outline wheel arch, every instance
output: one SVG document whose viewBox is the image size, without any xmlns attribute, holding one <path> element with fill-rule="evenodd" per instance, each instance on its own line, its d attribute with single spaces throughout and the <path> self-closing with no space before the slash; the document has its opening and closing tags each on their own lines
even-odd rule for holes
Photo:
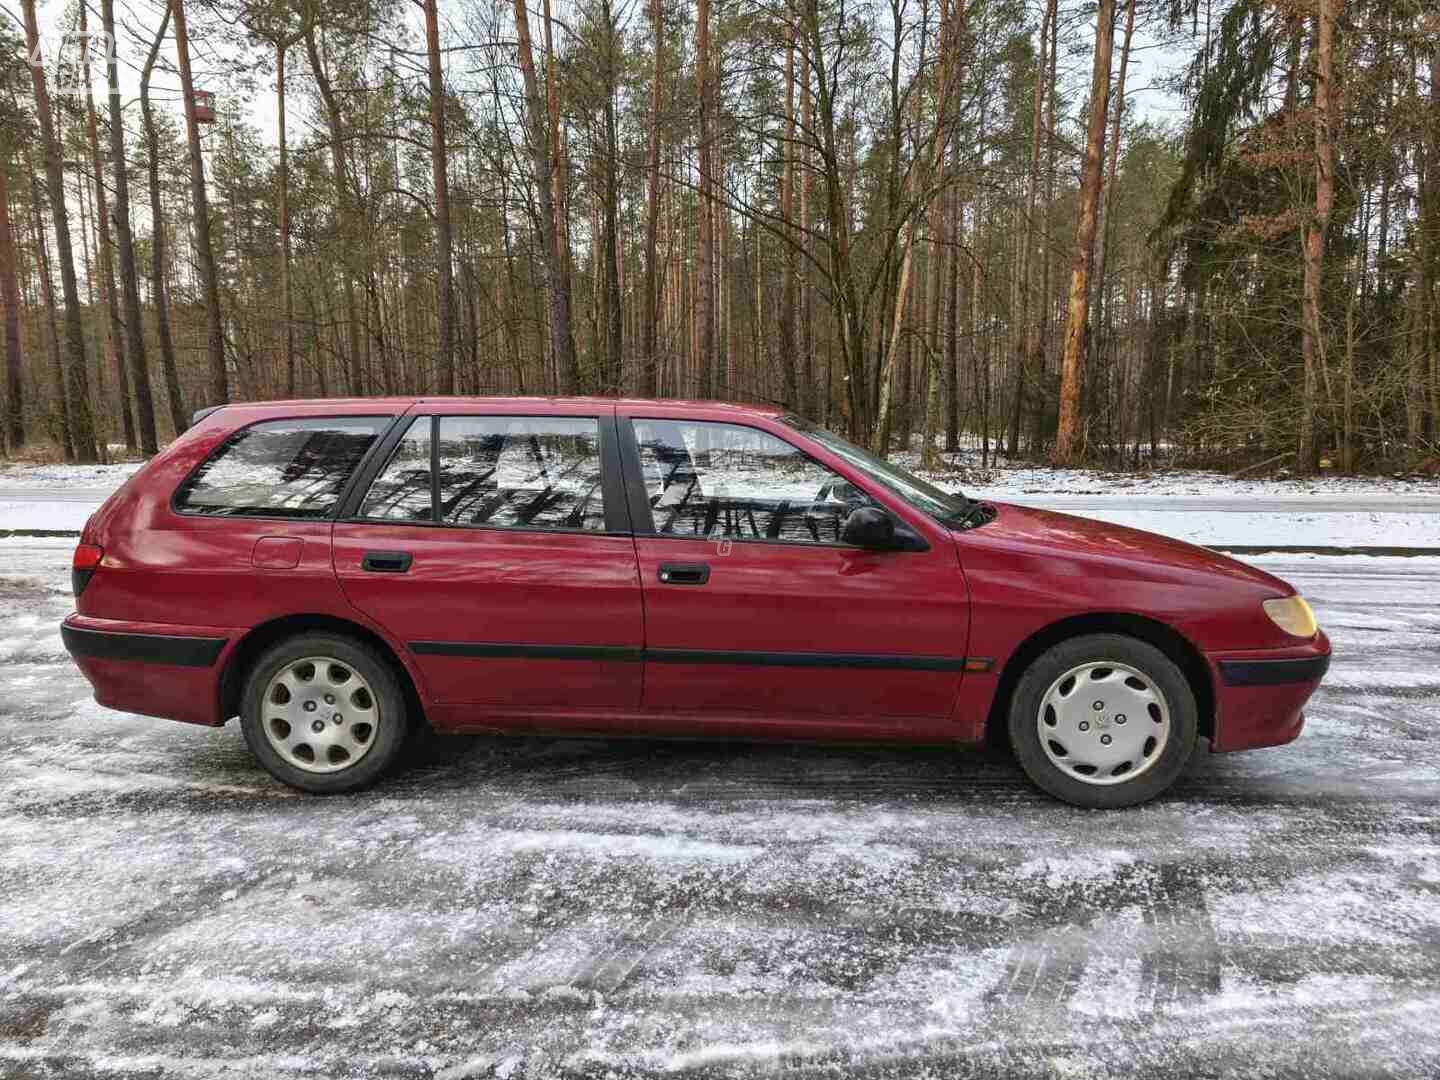
<svg viewBox="0 0 1440 1080">
<path fill-rule="evenodd" d="M 1216 707 L 1215 689 L 1209 667 L 1199 649 L 1183 635 L 1163 622 L 1143 616 L 1118 613 L 1088 613 L 1069 617 L 1050 624 L 1031 634 L 1011 654 L 1005 663 L 987 716 L 985 743 L 996 746 L 1007 745 L 1007 716 L 1014 691 L 1024 672 L 1036 658 L 1050 648 L 1066 640 L 1088 634 L 1115 633 L 1141 640 L 1159 649 L 1180 668 L 1196 699 L 1200 735 L 1213 739 Z"/>
<path fill-rule="evenodd" d="M 265 622 L 251 629 L 231 651 L 220 680 L 219 714 L 223 723 L 238 714 L 246 675 L 260 656 L 277 642 L 301 633 L 330 632 L 357 639 L 374 648 L 390 666 L 406 699 L 407 710 L 415 722 L 428 722 L 416 675 L 383 636 L 362 624 L 336 616 L 317 613 L 288 615 Z"/>
</svg>

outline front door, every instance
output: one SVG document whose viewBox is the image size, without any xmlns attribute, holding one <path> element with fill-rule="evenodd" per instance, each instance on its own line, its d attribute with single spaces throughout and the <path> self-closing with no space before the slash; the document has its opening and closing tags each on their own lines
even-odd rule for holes
<svg viewBox="0 0 1440 1080">
<path fill-rule="evenodd" d="M 635 522 L 637 552 L 646 613 L 645 721 L 650 730 L 683 729 L 764 733 L 778 726 L 828 733 L 891 731 L 934 725 L 951 714 L 960 684 L 968 632 L 968 596 L 953 542 L 942 528 L 912 530 L 916 550 L 874 552 L 841 543 L 840 530 L 847 513 L 860 505 L 884 505 L 856 484 L 773 433 L 749 426 L 637 415 L 620 421 L 631 473 L 640 473 L 643 498 L 631 498 L 632 517 L 648 512 L 651 520 Z"/>
<path fill-rule="evenodd" d="M 334 529 L 335 569 L 348 600 L 410 649 L 435 704 L 466 708 L 439 711 L 440 716 L 513 716 L 523 727 L 602 727 L 605 714 L 633 714 L 640 701 L 643 635 L 641 597 L 615 452 L 613 415 L 582 411 L 538 416 L 462 404 L 439 416 L 416 416 L 364 493 Z"/>
</svg>

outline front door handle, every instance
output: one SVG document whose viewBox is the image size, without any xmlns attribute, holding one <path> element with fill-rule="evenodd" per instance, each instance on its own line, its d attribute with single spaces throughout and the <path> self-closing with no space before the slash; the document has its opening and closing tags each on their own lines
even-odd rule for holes
<svg viewBox="0 0 1440 1080">
<path fill-rule="evenodd" d="M 398 551 L 373 551 L 364 553 L 362 560 L 362 569 L 366 571 L 386 573 L 403 573 L 408 571 L 412 563 L 411 553 Z"/>
<path fill-rule="evenodd" d="M 659 565 L 657 578 L 662 584 L 685 585 L 703 585 L 708 582 L 710 574 L 710 565 L 702 563 L 668 563 Z"/>
</svg>

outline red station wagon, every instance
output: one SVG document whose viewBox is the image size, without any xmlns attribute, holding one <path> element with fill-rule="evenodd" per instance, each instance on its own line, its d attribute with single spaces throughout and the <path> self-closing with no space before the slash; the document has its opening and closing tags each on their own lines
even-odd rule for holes
<svg viewBox="0 0 1440 1080">
<path fill-rule="evenodd" d="M 1218 752 L 1285 744 L 1301 732 L 1303 707 L 1329 666 L 1330 646 L 1303 598 L 1278 578 L 1198 546 L 1082 518 L 948 494 L 806 421 L 771 409 L 700 402 L 579 399 L 390 398 L 228 405 L 198 413 L 196 424 L 117 491 L 86 525 L 72 565 L 77 611 L 63 622 L 64 643 L 106 707 L 216 727 L 235 716 L 260 763 L 283 782 L 310 792 L 349 791 L 378 779 L 394 761 L 409 728 L 426 722 L 437 731 L 975 743 L 1006 736 L 1025 772 L 1046 792 L 1084 807 L 1119 807 L 1152 798 L 1177 779 L 1200 735 Z"/>
</svg>

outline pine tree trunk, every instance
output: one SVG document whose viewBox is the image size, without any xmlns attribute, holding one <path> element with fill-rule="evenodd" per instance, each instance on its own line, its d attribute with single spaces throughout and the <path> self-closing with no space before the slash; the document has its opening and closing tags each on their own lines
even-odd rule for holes
<svg viewBox="0 0 1440 1080">
<path fill-rule="evenodd" d="M 66 393 L 70 440 L 77 461 L 90 464 L 97 460 L 93 415 L 89 400 L 86 352 L 64 184 L 62 149 L 54 128 L 52 109 L 43 66 L 34 64 L 30 69 L 46 169 L 47 190 L 61 279 L 64 304 Z M 28 48 L 33 56 L 40 48 L 34 0 L 22 0 Z"/>
<path fill-rule="evenodd" d="M 134 398 L 140 450 L 147 456 L 157 452 L 158 444 L 138 285 L 138 275 L 130 216 L 130 198 L 125 150 L 122 103 L 118 85 L 118 74 L 112 67 L 107 70 L 107 95 L 110 121 L 109 146 L 114 179 L 115 197 L 113 211 L 124 314 L 125 352 L 129 365 L 129 389 Z M 109 41 L 116 41 L 114 0 L 101 0 L 102 23 Z"/>
<path fill-rule="evenodd" d="M 75 461 L 75 452 L 71 434 L 68 403 L 65 386 L 65 366 L 50 261 L 48 240 L 41 217 L 42 197 L 39 182 L 27 160 L 32 196 L 30 222 L 31 238 L 36 258 L 36 266 L 49 334 L 51 383 L 55 402 L 55 433 L 67 462 Z"/>
<path fill-rule="evenodd" d="M 572 394 L 580 391 L 580 375 L 571 325 L 571 304 L 566 269 L 565 244 L 557 215 L 557 205 L 550 139 L 547 135 L 546 118 L 549 113 L 540 94 L 534 63 L 526 0 L 515 0 L 514 7 L 519 53 L 526 98 L 526 134 L 530 147 L 535 181 L 539 196 L 538 225 L 546 264 L 546 288 L 549 300 L 551 351 L 559 372 L 562 392 Z"/>
<path fill-rule="evenodd" d="M 94 101 L 89 48 L 87 5 L 81 5 L 79 25 L 81 36 L 81 62 L 86 91 L 86 133 L 93 171 L 96 215 L 95 228 L 97 241 L 100 282 L 104 306 L 106 352 L 116 373 L 117 395 L 123 436 L 127 450 L 133 452 L 138 449 L 135 423 L 130 408 L 131 398 L 123 340 L 124 330 L 116 295 L 113 255 L 110 234 L 110 214 L 103 159 L 100 152 L 98 134 L 98 122 Z M 107 87 L 114 74 L 107 69 Z"/>
<path fill-rule="evenodd" d="M 780 308 L 778 316 L 779 359 L 783 384 L 783 398 L 788 408 L 802 408 L 799 391 L 795 320 L 797 267 L 791 231 L 794 210 L 796 171 L 795 158 L 796 122 L 795 107 L 795 32 L 792 28 L 786 48 L 785 73 L 785 121 L 780 200 L 781 229 L 785 232 L 785 241 L 782 245 L 782 282 Z"/>
<path fill-rule="evenodd" d="M 804 134 L 800 164 L 803 173 L 799 188 L 799 222 L 802 233 L 800 242 L 803 246 L 802 270 L 799 285 L 799 343 L 801 370 L 800 405 L 803 414 L 814 419 L 819 412 L 814 361 L 815 346 L 813 268 L 813 243 L 810 232 L 814 179 L 810 146 L 814 140 L 813 125 L 813 98 L 810 88 L 811 69 L 808 52 L 802 50 L 800 74 L 800 101 L 801 127 Z M 827 396 L 823 411 L 828 419 L 829 401 Z"/>
<path fill-rule="evenodd" d="M 278 156 L 278 209 L 281 251 L 281 288 L 284 313 L 282 357 L 284 394 L 288 398 L 296 397 L 296 365 L 294 331 L 294 302 L 291 276 L 292 246 L 289 193 L 289 168 L 286 123 L 286 59 L 287 47 L 283 39 L 275 42 L 276 66 L 276 93 Z"/>
<path fill-rule="evenodd" d="M 183 0 L 169 0 L 174 17 L 177 54 L 182 90 L 190 159 L 196 254 L 205 301 L 207 321 L 207 351 L 209 363 L 209 404 L 222 404 L 230 398 L 220 303 L 218 274 L 211 234 L 203 155 L 196 107 Z"/>
<path fill-rule="evenodd" d="M 185 430 L 189 420 L 179 383 L 175 352 L 170 329 L 165 271 L 166 261 L 165 222 L 161 200 L 158 134 L 149 95 L 150 78 L 167 31 L 171 13 L 167 5 L 143 69 L 140 84 L 140 96 L 147 146 L 148 187 L 152 226 L 151 247 L 151 294 L 155 313 L 157 337 L 160 346 L 162 371 L 173 429 L 177 436 Z"/>
<path fill-rule="evenodd" d="M 1106 178 L 1101 195 L 1095 245 L 1096 249 L 1094 275 L 1097 299 L 1094 305 L 1096 322 L 1102 330 L 1108 331 L 1108 312 L 1105 304 L 1107 239 L 1109 211 L 1117 174 L 1125 99 L 1125 88 L 1136 15 L 1136 0 L 1128 0 L 1126 11 L 1126 22 L 1121 45 L 1119 69 L 1114 92 Z"/>
<path fill-rule="evenodd" d="M 565 305 L 564 322 L 566 336 L 563 353 L 556 353 L 561 365 L 568 373 L 576 393 L 584 390 L 584 376 L 579 365 L 574 336 L 573 271 L 573 251 L 571 243 L 569 166 L 567 141 L 562 126 L 558 59 L 553 37 L 553 19 L 550 0 L 543 0 L 542 8 L 545 52 L 547 68 L 546 95 L 546 113 L 551 165 L 550 180 L 553 203 L 555 256 L 558 272 L 559 294 Z M 557 300 L 552 296 L 552 321 Z"/>
<path fill-rule="evenodd" d="M 453 259 L 453 236 L 448 187 L 448 153 L 446 138 L 444 86 L 439 43 L 437 0 L 424 0 L 430 103 L 431 156 L 437 249 L 438 381 L 439 392 L 448 395 L 455 394 L 455 378 L 452 275 Z"/>
<path fill-rule="evenodd" d="M 772 385 L 768 377 L 770 364 L 768 350 L 766 346 L 768 336 L 763 325 L 761 314 L 765 309 L 764 292 L 762 231 L 757 225 L 752 229 L 754 237 L 754 262 L 752 274 L 753 317 L 751 339 L 752 343 L 751 366 L 764 389 L 760 392 L 768 396 L 772 391 Z M 744 246 L 744 236 L 742 227 L 742 253 Z M 796 405 L 792 403 L 788 406 L 793 409 Z"/>
<path fill-rule="evenodd" d="M 1060 407 L 1053 460 L 1056 465 L 1073 465 L 1081 453 L 1082 432 L 1081 398 L 1088 333 L 1089 296 L 1101 187 L 1116 0 L 1101 0 L 1099 5 L 1085 157 L 1082 169 L 1076 235 L 1067 308 Z"/>
<path fill-rule="evenodd" d="M 616 98 L 619 88 L 620 45 L 610 0 L 601 0 L 601 11 L 605 24 L 605 100 L 602 112 L 604 145 L 602 206 L 604 249 L 604 310 L 605 326 L 604 340 L 605 372 L 601 388 L 604 392 L 619 394 L 623 389 L 623 313 L 620 278 L 621 264 L 619 189 L 620 154 L 617 135 Z"/>
<path fill-rule="evenodd" d="M 1364 258 L 1356 256 L 1355 280 L 1350 283 L 1346 311 L 1346 324 L 1343 383 L 1342 421 L 1340 467 L 1345 474 L 1353 473 L 1355 467 L 1354 422 L 1354 396 L 1356 337 L 1356 307 L 1360 289 L 1360 281 L 1364 276 Z"/>
<path fill-rule="evenodd" d="M 1050 26 L 1048 86 L 1044 127 L 1046 135 L 1046 156 L 1044 210 L 1043 214 L 1039 300 L 1040 310 L 1033 326 L 1032 346 L 1028 363 L 1035 376 L 1037 391 L 1031 422 L 1031 453 L 1037 455 L 1044 443 L 1048 400 L 1047 383 L 1050 370 L 1051 344 L 1054 336 L 1051 332 L 1054 308 L 1053 283 L 1053 246 L 1051 242 L 1055 204 L 1057 139 L 1056 134 L 1056 105 L 1058 81 L 1058 17 L 1053 17 Z"/>
<path fill-rule="evenodd" d="M 922 396 L 921 463 L 926 469 L 936 469 L 939 465 L 935 443 L 940 409 L 942 345 L 940 331 L 944 270 L 947 259 L 947 247 L 945 243 L 946 201 L 943 197 L 932 203 L 930 217 L 931 249 L 926 269 L 927 299 L 926 325 L 921 339 L 923 347 L 920 386 Z"/>
<path fill-rule="evenodd" d="M 937 76 L 935 95 L 935 125 L 931 141 L 922 160 L 913 163 L 907 181 L 906 201 L 923 202 L 934 197 L 932 186 L 948 143 L 951 101 L 958 81 L 959 67 L 956 54 L 958 43 L 965 33 L 967 11 L 964 2 L 959 0 L 951 20 L 942 25 L 938 47 Z M 902 232 L 900 264 L 895 294 L 891 332 L 878 382 L 877 424 L 871 449 L 883 455 L 887 449 L 890 401 L 903 317 L 907 307 L 912 271 L 916 219 L 920 216 L 921 206 L 916 206 Z M 917 109 L 922 96 L 916 95 Z"/>
<path fill-rule="evenodd" d="M 699 161 L 699 188 L 696 263 L 697 269 L 695 307 L 698 337 L 697 344 L 698 392 L 701 397 L 712 393 L 715 368 L 714 255 L 712 190 L 713 131 L 711 77 L 710 32 L 710 0 L 698 0 L 696 20 L 696 78 L 699 113 L 698 157 Z"/>
<path fill-rule="evenodd" d="M 977 251 L 985 253 L 972 263 L 970 298 L 973 310 L 970 332 L 972 351 L 977 366 L 976 385 L 978 390 L 981 419 L 982 451 L 982 467 L 988 467 L 994 456 L 991 447 L 992 385 L 992 362 L 989 332 L 982 334 L 979 315 L 982 310 L 985 281 L 983 267 L 989 260 L 993 247 L 995 224 L 994 199 L 985 200 L 978 192 L 975 203 L 975 234 Z M 984 234 L 981 233 L 982 203 L 984 204 Z M 985 129 L 982 121 L 982 137 Z"/>
<path fill-rule="evenodd" d="M 12 453 L 21 448 L 26 440 L 23 404 L 22 372 L 23 362 L 19 329 L 19 294 L 16 251 L 10 216 L 9 170 L 12 158 L 12 147 L 7 136 L 0 136 L 0 303 L 4 310 L 5 376 L 5 412 L 0 430 L 0 444 Z"/>
<path fill-rule="evenodd" d="M 961 248 L 963 204 L 957 189 L 952 189 L 949 196 L 947 239 L 952 248 L 952 256 L 948 261 L 948 272 L 945 286 L 947 328 L 945 338 L 946 422 L 945 451 L 951 453 L 958 452 L 960 419 L 959 336 Z"/>
<path fill-rule="evenodd" d="M 345 363 L 345 380 L 351 394 L 358 395 L 362 393 L 360 321 L 355 294 L 355 269 L 348 251 L 360 242 L 360 228 L 355 224 L 347 168 L 347 157 L 341 110 L 315 41 L 312 27 L 305 35 L 307 55 L 325 111 L 329 136 L 331 163 L 334 181 L 336 238 L 347 255 L 338 261 L 342 281 L 346 318 L 346 347 L 342 352 Z"/>
<path fill-rule="evenodd" d="M 660 210 L 660 133 L 663 104 L 664 40 L 664 0 L 651 0 L 650 11 L 654 41 L 651 108 L 648 153 L 645 234 L 645 290 L 640 385 L 642 396 L 653 397 L 658 394 L 658 331 L 662 274 L 658 261 L 658 234 Z"/>
<path fill-rule="evenodd" d="M 1423 383 L 1428 383 L 1431 444 L 1440 444 L 1440 297 L 1436 294 L 1440 286 L 1440 42 L 1432 45 L 1429 58 L 1430 94 L 1428 121 L 1424 136 L 1426 166 L 1422 196 L 1422 218 L 1420 224 L 1422 273 L 1420 278 L 1423 307 L 1423 321 L 1421 330 Z"/>
<path fill-rule="evenodd" d="M 1315 198 L 1314 210 L 1305 227 L 1303 239 L 1303 267 L 1304 273 L 1302 335 L 1304 370 L 1297 466 L 1300 472 L 1312 472 L 1318 465 L 1319 452 L 1314 419 L 1319 407 L 1319 384 L 1325 363 L 1321 306 L 1321 292 L 1326 234 L 1334 201 L 1333 92 L 1333 37 L 1340 0 L 1316 0 L 1313 98 L 1314 102 Z"/>
<path fill-rule="evenodd" d="M 1020 234 L 1021 249 L 1018 264 L 1019 305 L 1013 364 L 1014 368 L 1011 411 L 1007 442 L 1007 456 L 1013 460 L 1020 454 L 1020 431 L 1025 395 L 1026 371 L 1034 352 L 1035 341 L 1038 337 L 1038 319 L 1031 318 L 1032 294 L 1034 285 L 1032 263 L 1036 231 L 1035 224 L 1040 176 L 1042 120 L 1049 86 L 1046 80 L 1050 26 L 1056 15 L 1056 0 L 1049 0 L 1043 16 L 1039 36 L 1041 46 L 1036 69 L 1036 80 L 1031 119 L 1031 135 L 1024 208 Z"/>
</svg>

